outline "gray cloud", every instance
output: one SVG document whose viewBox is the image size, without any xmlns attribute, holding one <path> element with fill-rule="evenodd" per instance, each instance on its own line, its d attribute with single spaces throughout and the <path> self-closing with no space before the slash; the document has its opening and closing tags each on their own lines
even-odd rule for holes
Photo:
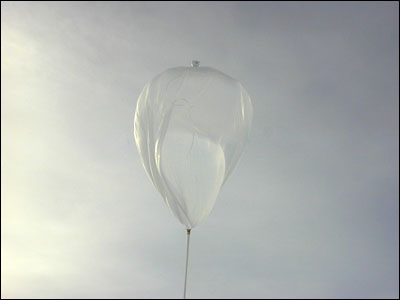
<svg viewBox="0 0 400 300">
<path fill-rule="evenodd" d="M 243 157 L 222 191 L 211 216 L 192 233 L 187 296 L 210 298 L 398 298 L 399 235 L 398 102 L 399 61 L 398 2 L 341 3 L 171 2 L 165 3 L 125 2 L 23 3 L 1 2 L 2 90 L 2 297 L 54 298 L 63 297 L 174 298 L 182 295 L 185 248 L 185 229 L 175 220 L 145 174 L 133 138 L 133 117 L 137 98 L 144 84 L 166 68 L 190 64 L 191 59 L 199 59 L 202 65 L 212 66 L 240 80 L 251 94 L 254 107 L 254 124 Z"/>
</svg>

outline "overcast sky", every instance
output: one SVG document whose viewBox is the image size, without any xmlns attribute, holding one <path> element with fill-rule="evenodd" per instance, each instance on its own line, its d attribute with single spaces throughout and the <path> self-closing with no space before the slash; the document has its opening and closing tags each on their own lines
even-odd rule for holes
<svg viewBox="0 0 400 300">
<path fill-rule="evenodd" d="M 240 80 L 252 97 L 254 109 L 253 127 L 246 147 L 238 166 L 224 186 L 209 218 L 192 231 L 187 297 L 196 298 L 399 298 L 399 7 L 397 2 L 320 3 L 244 2 L 171 3 L 109 2 L 45 2 L 23 3 L 1 2 L 1 298 L 173 298 L 182 297 L 185 255 L 185 228 L 176 220 L 152 185 L 141 164 L 133 134 L 133 120 L 137 99 L 144 85 L 167 67 L 188 66 L 193 58 Z"/>
</svg>

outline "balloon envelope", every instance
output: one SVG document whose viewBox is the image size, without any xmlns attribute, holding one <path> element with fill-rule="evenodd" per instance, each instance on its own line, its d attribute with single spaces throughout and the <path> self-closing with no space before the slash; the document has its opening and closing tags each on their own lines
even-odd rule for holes
<svg viewBox="0 0 400 300">
<path fill-rule="evenodd" d="M 236 165 L 241 154 L 250 128 L 253 111 L 250 97 L 240 82 L 215 69 L 207 67 L 178 67 L 169 69 L 152 79 L 143 89 L 139 97 L 135 114 L 134 131 L 136 143 L 145 169 L 154 185 L 178 220 L 188 228 L 193 228 L 201 222 L 210 214 L 222 186 Z"/>
</svg>

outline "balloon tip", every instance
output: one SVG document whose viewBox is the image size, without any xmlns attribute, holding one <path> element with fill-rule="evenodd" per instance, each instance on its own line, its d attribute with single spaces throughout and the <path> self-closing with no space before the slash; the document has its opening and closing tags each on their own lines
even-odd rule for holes
<svg viewBox="0 0 400 300">
<path fill-rule="evenodd" d="M 200 61 L 196 60 L 192 60 L 191 65 L 193 67 L 198 67 L 200 63 Z"/>
<path fill-rule="evenodd" d="M 191 231 L 192 230 L 188 228 L 187 230 L 187 234 L 190 235 Z"/>
</svg>

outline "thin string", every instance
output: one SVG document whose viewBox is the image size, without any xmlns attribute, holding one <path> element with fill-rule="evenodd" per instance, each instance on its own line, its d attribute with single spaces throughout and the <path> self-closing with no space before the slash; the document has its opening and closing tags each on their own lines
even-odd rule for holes
<svg viewBox="0 0 400 300">
<path fill-rule="evenodd" d="M 184 292 L 183 299 L 186 299 L 186 292 L 187 278 L 188 262 L 189 253 L 189 249 L 190 235 L 191 229 L 187 229 L 187 245 L 186 260 L 185 275 L 184 288 Z"/>
</svg>

